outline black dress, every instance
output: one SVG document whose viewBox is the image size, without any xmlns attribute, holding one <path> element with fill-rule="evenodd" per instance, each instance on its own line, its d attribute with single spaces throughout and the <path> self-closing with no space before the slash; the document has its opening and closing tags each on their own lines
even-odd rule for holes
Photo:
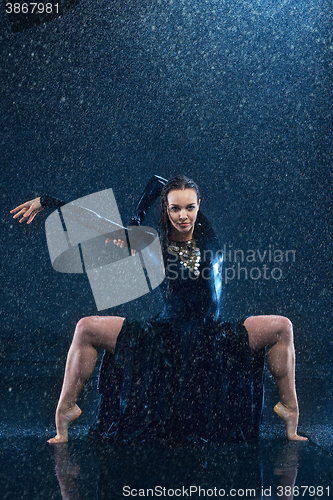
<svg viewBox="0 0 333 500">
<path fill-rule="evenodd" d="M 195 276 L 192 270 L 183 266 L 178 255 L 170 254 L 166 263 L 166 280 L 160 285 L 165 304 L 162 312 L 149 321 L 125 320 L 113 354 L 106 351 L 102 362 L 99 380 L 100 399 L 95 420 L 90 432 L 92 436 L 123 442 L 139 442 L 154 440 L 170 443 L 178 443 L 184 440 L 201 440 L 213 442 L 246 441 L 258 437 L 262 410 L 264 350 L 254 354 L 250 351 L 247 331 L 243 325 L 244 319 L 221 322 L 220 306 L 222 275 L 220 246 L 208 221 L 199 211 L 193 236 L 201 255 L 199 275 Z M 160 193 L 165 180 L 155 176 L 150 181 L 139 203 L 133 222 L 140 225 L 148 208 Z"/>
</svg>

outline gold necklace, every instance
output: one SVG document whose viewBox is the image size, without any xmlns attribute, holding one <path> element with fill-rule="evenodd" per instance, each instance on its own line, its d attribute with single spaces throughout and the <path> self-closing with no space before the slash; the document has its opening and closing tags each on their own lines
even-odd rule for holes
<svg viewBox="0 0 333 500">
<path fill-rule="evenodd" d="M 186 268 L 190 269 L 194 273 L 195 277 L 199 275 L 199 269 L 201 257 L 200 249 L 196 245 L 196 241 L 194 239 L 182 242 L 170 241 L 168 248 L 168 252 L 175 255 L 179 255 L 180 264 Z"/>
</svg>

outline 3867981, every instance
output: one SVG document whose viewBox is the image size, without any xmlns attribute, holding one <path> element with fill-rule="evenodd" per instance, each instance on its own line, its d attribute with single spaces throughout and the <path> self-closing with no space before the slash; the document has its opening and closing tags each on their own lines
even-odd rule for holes
<svg viewBox="0 0 333 500">
<path fill-rule="evenodd" d="M 278 486 L 276 493 L 277 497 L 287 497 L 292 495 L 295 497 L 303 497 L 307 498 L 312 497 L 330 497 L 330 487 L 316 486 L 294 486 L 293 488 L 289 486 Z"/>
<path fill-rule="evenodd" d="M 60 5 L 57 3 L 45 2 L 47 3 L 37 2 L 38 3 L 32 2 L 28 3 L 22 2 L 24 3 L 12 2 L 6 2 L 6 13 L 9 14 L 45 14 L 43 13 L 50 14 L 59 14 Z"/>
</svg>

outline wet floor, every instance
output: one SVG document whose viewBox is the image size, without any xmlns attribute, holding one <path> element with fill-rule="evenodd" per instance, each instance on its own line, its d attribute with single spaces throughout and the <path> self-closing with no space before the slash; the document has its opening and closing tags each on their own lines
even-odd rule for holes
<svg viewBox="0 0 333 500">
<path fill-rule="evenodd" d="M 3 371 L 1 389 L 0 456 L 0 499 L 48 499 L 110 499 L 139 497 L 224 498 L 293 498 L 289 493 L 294 492 L 294 498 L 333 498 L 333 429 L 331 417 L 333 406 L 329 391 L 329 366 L 308 366 L 298 370 L 298 391 L 301 407 L 300 432 L 310 437 L 308 444 L 287 442 L 279 419 L 270 411 L 276 400 L 276 393 L 269 375 L 266 379 L 265 409 L 260 442 L 247 445 L 221 445 L 191 444 L 170 449 L 159 445 L 139 445 L 133 446 L 100 444 L 92 441 L 87 437 L 87 432 L 94 413 L 97 397 L 95 388 L 96 376 L 90 382 L 80 400 L 83 416 L 72 426 L 69 445 L 51 446 L 46 443 L 46 439 L 54 435 L 53 414 L 61 384 L 61 377 L 34 376 L 32 371 L 29 376 L 21 377 Z"/>
</svg>

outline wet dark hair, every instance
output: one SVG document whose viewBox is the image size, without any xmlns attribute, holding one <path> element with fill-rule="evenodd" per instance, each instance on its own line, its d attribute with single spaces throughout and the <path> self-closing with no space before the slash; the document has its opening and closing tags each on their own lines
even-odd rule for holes
<svg viewBox="0 0 333 500">
<path fill-rule="evenodd" d="M 183 175 L 177 175 L 169 180 L 164 186 L 161 193 L 160 218 L 159 227 L 159 231 L 162 250 L 164 259 L 166 259 L 167 255 L 167 250 L 169 238 L 170 231 L 172 226 L 168 215 L 167 208 L 168 202 L 167 198 L 169 193 L 174 190 L 178 190 L 193 189 L 196 191 L 198 201 L 200 198 L 200 194 L 198 185 L 191 179 Z"/>
</svg>

